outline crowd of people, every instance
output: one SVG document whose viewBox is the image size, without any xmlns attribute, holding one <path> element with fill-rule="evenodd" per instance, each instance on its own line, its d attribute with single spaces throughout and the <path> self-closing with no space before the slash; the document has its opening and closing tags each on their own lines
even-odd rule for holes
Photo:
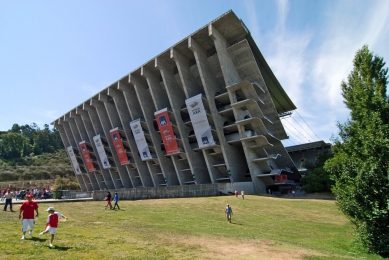
<svg viewBox="0 0 389 260">
<path fill-rule="evenodd" d="M 2 201 L 4 200 L 6 195 L 12 193 L 12 198 L 14 198 L 17 200 L 21 200 L 26 199 L 27 194 L 28 195 L 33 195 L 34 200 L 43 199 L 47 199 L 52 197 L 52 194 L 50 190 L 45 188 L 46 187 L 40 188 L 36 188 L 29 190 L 31 189 L 15 189 L 5 188 L 0 191 L 1 202 Z"/>
</svg>

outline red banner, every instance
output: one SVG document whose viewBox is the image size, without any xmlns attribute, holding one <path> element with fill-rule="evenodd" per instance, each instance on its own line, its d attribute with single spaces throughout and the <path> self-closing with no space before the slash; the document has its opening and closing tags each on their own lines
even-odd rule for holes
<svg viewBox="0 0 389 260">
<path fill-rule="evenodd" d="M 122 141 L 118 128 L 117 128 L 110 130 L 110 135 L 114 146 L 120 163 L 122 165 L 130 163 L 124 147 Z"/>
<path fill-rule="evenodd" d="M 166 151 L 168 155 L 176 153 L 180 151 L 177 143 L 175 135 L 172 128 L 171 122 L 168 115 L 167 109 L 165 108 L 154 113 L 158 126 Z"/>
<path fill-rule="evenodd" d="M 79 143 L 80 150 L 86 165 L 88 172 L 92 172 L 95 171 L 95 168 L 91 159 L 90 156 L 87 146 L 85 142 L 85 141 Z"/>
<path fill-rule="evenodd" d="M 281 175 L 276 175 L 275 178 L 275 183 L 282 183 L 287 181 L 287 175 L 283 174 L 279 174 Z"/>
</svg>

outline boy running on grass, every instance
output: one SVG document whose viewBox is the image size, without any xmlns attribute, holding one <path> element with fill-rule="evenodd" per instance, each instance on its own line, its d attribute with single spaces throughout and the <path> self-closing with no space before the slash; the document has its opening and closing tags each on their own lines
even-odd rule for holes
<svg viewBox="0 0 389 260">
<path fill-rule="evenodd" d="M 67 219 L 67 217 L 58 212 L 55 212 L 54 207 L 50 207 L 46 210 L 49 214 L 49 215 L 47 219 L 47 222 L 45 230 L 38 234 L 41 235 L 42 235 L 48 232 L 50 232 L 51 236 L 50 247 L 51 247 L 54 245 L 52 244 L 55 236 L 58 225 L 59 219 L 61 217 L 65 219 Z"/>
</svg>

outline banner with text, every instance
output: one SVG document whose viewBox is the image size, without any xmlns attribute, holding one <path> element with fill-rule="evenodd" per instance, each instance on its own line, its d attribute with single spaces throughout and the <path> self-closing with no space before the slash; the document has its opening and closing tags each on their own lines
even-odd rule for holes
<svg viewBox="0 0 389 260">
<path fill-rule="evenodd" d="M 132 130 L 133 135 L 136 142 L 137 148 L 142 160 L 143 161 L 144 161 L 151 158 L 151 154 L 146 140 L 145 137 L 143 129 L 142 130 L 140 119 L 138 119 L 131 122 L 130 121 L 130 126 Z"/>
<path fill-rule="evenodd" d="M 125 150 L 124 146 L 122 142 L 122 139 L 119 132 L 118 128 L 115 128 L 110 130 L 110 135 L 116 151 L 119 161 L 121 165 L 124 165 L 129 163 L 129 160 Z"/>
<path fill-rule="evenodd" d="M 95 167 L 94 166 L 91 158 L 86 144 L 85 141 L 83 141 L 79 143 L 80 150 L 82 155 L 84 159 L 84 161 L 88 170 L 88 172 L 92 172 L 95 171 Z"/>
<path fill-rule="evenodd" d="M 98 136 L 94 136 L 93 139 L 94 142 L 100 159 L 102 165 L 104 169 L 107 169 L 111 167 L 111 166 L 108 159 L 107 155 L 105 151 L 103 143 L 102 143 L 100 135 L 96 135 Z"/>
<path fill-rule="evenodd" d="M 70 146 L 68 148 L 67 146 L 67 151 L 76 174 L 80 174 L 82 173 L 80 169 L 79 165 L 77 161 L 77 159 L 74 153 L 73 148 L 74 147 Z"/>
<path fill-rule="evenodd" d="M 167 108 L 163 109 L 155 112 L 154 115 L 156 119 L 158 126 L 166 151 L 168 155 L 176 153 L 180 151 L 177 143 L 175 135 L 172 128 L 171 122 L 169 118 Z"/>
<path fill-rule="evenodd" d="M 200 148 L 212 145 L 216 144 L 215 143 L 212 133 L 211 128 L 209 124 L 204 106 L 202 100 L 202 95 L 200 94 L 188 99 L 185 101 L 188 111 L 192 124 L 196 137 L 199 147 Z"/>
</svg>

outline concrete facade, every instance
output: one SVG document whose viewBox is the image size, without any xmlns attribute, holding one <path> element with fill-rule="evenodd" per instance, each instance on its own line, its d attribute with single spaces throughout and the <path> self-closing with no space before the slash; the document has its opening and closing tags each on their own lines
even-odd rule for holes
<svg viewBox="0 0 389 260">
<path fill-rule="evenodd" d="M 83 191 L 132 188 L 150 190 L 156 187 L 169 189 L 173 186 L 191 185 L 194 190 L 203 184 L 217 184 L 252 183 L 254 194 L 266 193 L 266 187 L 275 183 L 277 175 L 285 175 L 291 183 L 299 178 L 299 174 L 292 160 L 280 141 L 288 138 L 280 119 L 281 115 L 296 109 L 267 64 L 243 22 L 231 11 L 229 11 L 114 83 L 59 118 L 52 123 L 59 131 L 72 163 L 75 168 L 75 174 Z M 185 101 L 200 94 L 214 142 L 206 147 L 199 146 Z M 179 151 L 173 154 L 169 153 L 163 142 L 154 113 L 163 109 L 167 110 Z M 139 120 L 151 157 L 143 160 L 130 125 L 134 120 Z M 117 127 L 128 162 L 123 163 L 122 157 L 109 134 Z M 93 139 L 96 135 L 100 137 L 110 166 L 105 165 Z M 80 150 L 79 142 L 85 142 L 87 149 L 87 156 Z"/>
</svg>

